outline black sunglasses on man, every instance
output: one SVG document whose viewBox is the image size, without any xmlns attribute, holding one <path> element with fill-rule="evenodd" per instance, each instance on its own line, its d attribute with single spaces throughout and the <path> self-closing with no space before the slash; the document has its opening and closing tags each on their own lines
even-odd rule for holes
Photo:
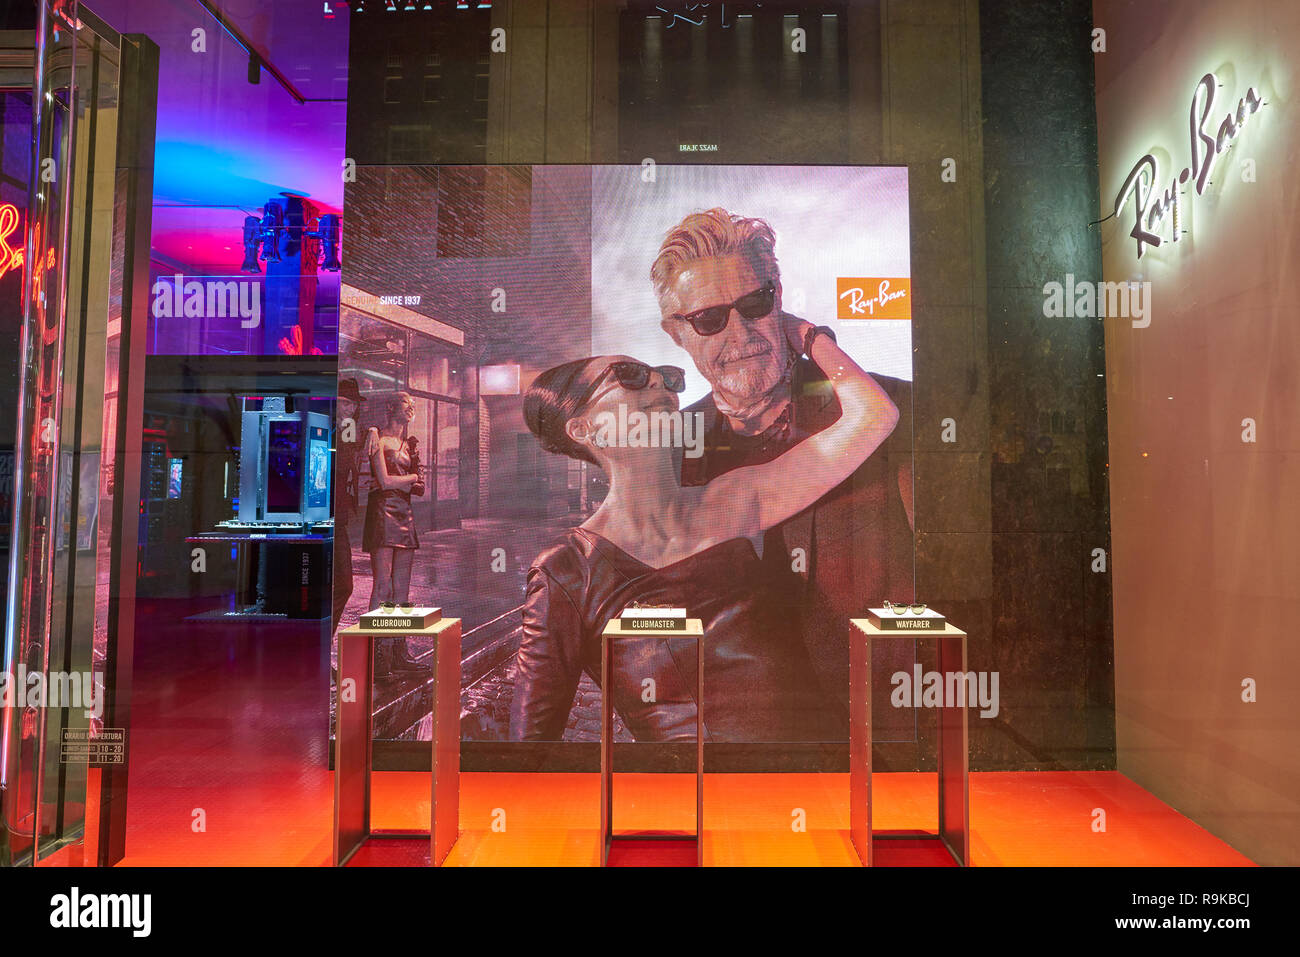
<svg viewBox="0 0 1300 957">
<path fill-rule="evenodd" d="M 713 336 L 723 331 L 728 324 L 731 312 L 734 308 L 745 320 L 754 320 L 768 315 L 774 307 L 776 284 L 770 280 L 757 289 L 728 304 L 707 307 L 685 315 L 673 314 L 673 319 L 691 324 L 697 334 L 701 336 Z"/>
</svg>

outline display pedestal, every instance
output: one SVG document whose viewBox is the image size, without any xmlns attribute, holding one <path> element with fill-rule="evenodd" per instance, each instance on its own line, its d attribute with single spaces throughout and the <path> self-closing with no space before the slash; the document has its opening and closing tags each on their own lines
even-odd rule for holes
<svg viewBox="0 0 1300 957">
<path fill-rule="evenodd" d="M 942 631 L 883 631 L 864 619 L 853 619 L 850 643 L 850 837 L 865 866 L 873 865 L 873 840 L 896 838 L 940 840 L 961 867 L 969 864 L 968 708 L 950 704 L 945 697 L 938 710 L 937 756 L 938 778 L 938 830 L 937 834 L 907 835 L 874 834 L 872 828 L 872 645 L 882 640 L 935 640 L 938 646 L 939 672 L 945 676 L 966 670 L 967 634 L 948 623 Z"/>
<path fill-rule="evenodd" d="M 431 822 L 429 833 L 431 866 L 441 866 L 458 837 L 460 738 L 459 713 L 461 655 L 461 619 L 442 619 L 424 630 L 398 633 L 352 627 L 338 632 L 338 673 L 336 707 L 333 849 L 333 865 L 342 867 L 367 840 L 383 838 L 412 838 L 426 835 L 421 831 L 372 831 L 370 825 L 373 671 L 375 639 L 417 636 L 436 639 L 435 651 L 429 656 L 433 681 Z M 356 684 L 349 694 L 342 693 L 345 680 Z"/>
<path fill-rule="evenodd" d="M 695 643 L 697 660 L 696 783 L 696 824 L 694 838 L 697 866 L 703 865 L 703 713 L 704 691 L 703 666 L 703 630 L 701 619 L 686 619 L 686 630 L 624 630 L 616 617 L 607 623 L 602 636 L 601 667 L 602 712 L 601 733 L 601 867 L 608 864 L 611 848 L 614 843 L 653 841 L 689 841 L 691 836 L 682 834 L 614 834 L 612 816 L 613 792 L 613 711 L 611 690 L 612 652 L 614 644 L 623 639 L 666 639 L 689 640 Z"/>
</svg>

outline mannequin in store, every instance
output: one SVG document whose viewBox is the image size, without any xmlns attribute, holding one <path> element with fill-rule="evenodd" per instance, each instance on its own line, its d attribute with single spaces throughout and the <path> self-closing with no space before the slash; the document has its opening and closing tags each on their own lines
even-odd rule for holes
<svg viewBox="0 0 1300 957">
<path fill-rule="evenodd" d="M 404 605 L 410 603 L 410 582 L 414 558 L 419 545 L 411 499 L 425 494 L 425 488 L 407 441 L 407 432 L 415 413 L 414 401 L 408 393 L 398 392 L 388 398 L 384 406 L 384 425 L 368 431 L 366 450 L 375 486 L 368 496 L 362 547 L 370 555 L 373 580 L 370 608 L 375 609 L 388 602 Z M 392 639 L 391 670 L 405 670 L 418 666 L 409 657 L 404 639 Z"/>
<path fill-rule="evenodd" d="M 708 741 L 837 741 L 844 734 L 825 700 L 789 607 L 756 551 L 764 531 L 808 507 L 854 472 L 892 431 L 900 414 L 883 389 L 840 349 L 826 329 L 779 312 L 781 328 L 792 353 L 810 356 L 826 372 L 842 411 L 836 422 L 769 462 L 731 470 L 706 485 L 682 487 L 679 477 L 681 451 L 664 445 L 614 440 L 600 423 L 635 413 L 676 413 L 685 375 L 673 367 L 651 368 L 626 356 L 602 356 L 566 363 L 540 374 L 528 391 L 524 407 L 526 423 L 546 450 L 595 463 L 609 476 L 609 494 L 595 513 L 537 557 L 528 575 L 523 631 L 511 715 L 512 740 L 557 740 L 562 738 L 582 672 L 599 681 L 601 636 L 606 623 L 634 603 L 683 607 L 704 625 L 704 727 Z M 621 641 L 613 666 L 613 704 L 638 742 L 694 738 L 697 707 L 694 658 L 663 638 Z"/>
</svg>

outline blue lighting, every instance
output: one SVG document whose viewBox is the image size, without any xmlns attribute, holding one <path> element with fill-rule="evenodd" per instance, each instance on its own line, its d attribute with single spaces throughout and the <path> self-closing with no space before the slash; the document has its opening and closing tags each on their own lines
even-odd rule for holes
<svg viewBox="0 0 1300 957">
<path fill-rule="evenodd" d="M 208 206 L 257 206 L 265 195 L 275 195 L 292 187 L 286 183 L 276 183 L 250 178 L 244 172 L 266 167 L 265 158 L 257 156 L 255 150 L 244 156 L 221 152 L 195 142 L 158 141 L 155 153 L 155 201 L 182 202 Z"/>
</svg>

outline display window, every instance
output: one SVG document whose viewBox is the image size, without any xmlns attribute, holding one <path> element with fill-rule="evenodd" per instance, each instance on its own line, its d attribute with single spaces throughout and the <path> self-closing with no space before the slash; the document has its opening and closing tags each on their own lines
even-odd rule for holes
<svg viewBox="0 0 1300 957">
<path fill-rule="evenodd" d="M 780 0 L 735 3 L 632 0 L 288 0 L 36 0 L 0 20 L 0 322 L 0 531 L 8 579 L 0 695 L 0 865 L 39 866 L 551 866 L 1227 867 L 1300 864 L 1289 616 L 1296 609 L 1294 385 L 1300 349 L 1290 317 L 1297 9 L 1282 0 L 1201 3 Z M 1203 898 L 1150 904 L 1150 886 L 1096 905 L 1110 918 L 1239 919 L 1246 905 Z"/>
</svg>

